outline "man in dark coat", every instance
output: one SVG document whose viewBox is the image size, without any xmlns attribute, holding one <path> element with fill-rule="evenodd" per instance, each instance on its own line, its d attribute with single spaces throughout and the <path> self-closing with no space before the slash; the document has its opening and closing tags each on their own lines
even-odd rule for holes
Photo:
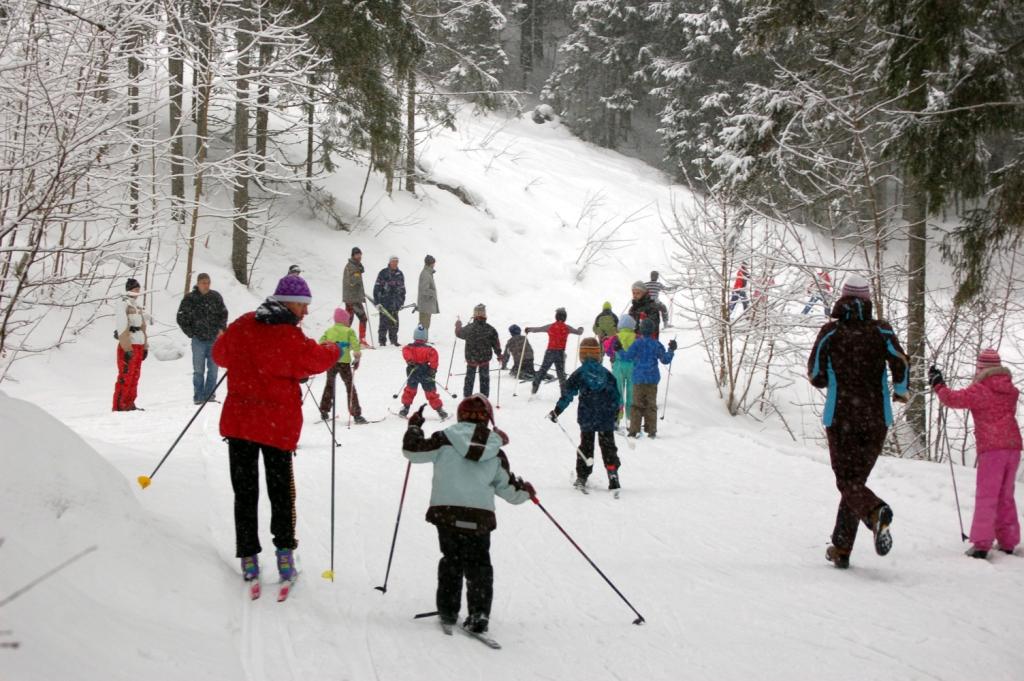
<svg viewBox="0 0 1024 681">
<path fill-rule="evenodd" d="M 466 341 L 465 345 L 466 373 L 464 385 L 464 397 L 468 397 L 473 394 L 473 388 L 477 371 L 480 376 L 480 393 L 489 397 L 489 363 L 492 356 L 497 357 L 501 356 L 501 347 L 497 331 L 487 323 L 486 309 L 483 304 L 477 304 L 474 309 L 474 318 L 469 324 L 463 327 L 461 320 L 457 320 L 455 326 L 455 336 Z"/>
<path fill-rule="evenodd" d="M 213 362 L 212 351 L 214 342 L 227 326 L 228 312 L 220 294 L 210 288 L 211 282 L 209 275 L 201 272 L 197 277 L 197 282 L 192 291 L 184 296 L 177 311 L 177 323 L 181 329 L 191 340 L 193 367 L 193 404 L 200 404 L 206 400 L 215 401 L 214 393 L 218 378 L 218 366 Z"/>
<path fill-rule="evenodd" d="M 640 324 L 643 319 L 650 319 L 654 327 L 652 337 L 658 339 L 661 321 L 661 311 L 658 302 L 649 295 L 645 282 L 637 280 L 632 286 L 632 300 L 628 314 Z"/>
<path fill-rule="evenodd" d="M 821 328 L 808 360 L 808 378 L 815 387 L 828 389 L 823 418 L 828 440 L 831 463 L 841 497 L 832 539 L 825 556 L 839 568 L 847 568 L 860 521 L 873 531 L 876 553 L 884 556 L 891 550 L 892 540 L 889 528 L 893 518 L 892 509 L 865 484 L 882 449 L 888 428 L 893 422 L 887 370 L 892 373 L 894 400 L 907 402 L 908 378 L 908 360 L 891 326 L 885 321 L 873 319 L 869 285 L 861 276 L 851 275 L 847 279 L 831 313 L 832 320 Z"/>
<path fill-rule="evenodd" d="M 405 302 L 406 290 L 403 272 L 398 268 L 399 258 L 393 255 L 389 260 L 388 266 L 380 271 L 374 286 L 373 296 L 381 313 L 378 331 L 379 346 L 385 346 L 389 338 L 394 346 L 401 346 L 398 341 L 399 319 L 398 314 Z"/>
</svg>

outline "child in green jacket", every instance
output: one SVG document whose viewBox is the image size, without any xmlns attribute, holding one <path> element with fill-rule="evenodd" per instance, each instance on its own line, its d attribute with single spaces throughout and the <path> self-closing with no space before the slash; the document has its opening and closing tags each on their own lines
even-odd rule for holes
<svg viewBox="0 0 1024 681">
<path fill-rule="evenodd" d="M 354 381 L 354 371 L 358 369 L 361 356 L 361 346 L 356 332 L 348 326 L 352 315 L 343 308 L 336 308 L 334 315 L 335 325 L 326 330 L 319 341 L 337 343 L 341 351 L 338 362 L 328 370 L 326 383 L 320 404 L 321 418 L 329 421 L 335 396 L 336 377 L 340 375 L 347 391 L 349 413 L 356 424 L 368 423 L 362 414 Z"/>
</svg>

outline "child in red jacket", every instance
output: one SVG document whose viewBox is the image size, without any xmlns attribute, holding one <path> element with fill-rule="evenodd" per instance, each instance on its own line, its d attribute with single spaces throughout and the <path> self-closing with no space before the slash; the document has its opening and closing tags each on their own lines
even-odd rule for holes
<svg viewBox="0 0 1024 681">
<path fill-rule="evenodd" d="M 537 332 L 546 332 L 548 336 L 548 344 L 539 370 L 534 377 L 531 390 L 532 395 L 537 393 L 541 382 L 549 369 L 554 365 L 560 388 L 560 394 L 564 394 L 566 380 L 565 367 L 566 347 L 568 334 L 582 335 L 583 327 L 573 328 L 566 324 L 567 314 L 565 308 L 558 308 L 555 314 L 556 322 L 540 327 L 528 327 L 524 330 L 526 334 Z"/>
<path fill-rule="evenodd" d="M 402 353 L 407 365 L 407 382 L 402 394 L 401 399 L 403 405 L 399 413 L 403 417 L 408 417 L 410 408 L 416 395 L 419 386 L 422 386 L 429 405 L 435 409 L 442 421 L 449 416 L 442 407 L 442 402 L 437 392 L 435 379 L 439 361 L 437 351 L 427 343 L 427 332 L 421 323 L 414 331 L 414 342 L 403 347 Z"/>
<path fill-rule="evenodd" d="M 929 369 L 929 381 L 941 403 L 952 408 L 969 409 L 974 420 L 977 458 L 976 506 L 970 533 L 971 548 L 966 553 L 970 557 L 985 559 L 996 539 L 1002 552 L 1012 554 L 1020 539 L 1020 528 L 1014 498 L 1015 477 L 1021 457 L 1022 437 L 1015 417 L 1020 391 L 1013 385 L 1010 371 L 1002 365 L 997 351 L 989 349 L 980 353 L 976 364 L 977 372 L 971 386 L 955 392 L 946 386 L 941 372 L 934 366 Z"/>
</svg>

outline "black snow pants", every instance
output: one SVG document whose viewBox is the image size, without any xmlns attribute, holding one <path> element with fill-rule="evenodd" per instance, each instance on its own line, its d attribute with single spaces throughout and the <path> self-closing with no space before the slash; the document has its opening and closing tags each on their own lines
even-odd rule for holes
<svg viewBox="0 0 1024 681">
<path fill-rule="evenodd" d="M 457 622 L 462 596 L 462 581 L 465 576 L 467 591 L 467 606 L 469 615 L 484 615 L 489 617 L 493 595 L 493 570 L 490 558 L 490 534 L 473 534 L 438 526 L 437 530 L 442 557 L 438 565 L 438 583 L 436 597 L 436 606 L 442 622 L 453 623 Z"/>
<path fill-rule="evenodd" d="M 885 503 L 865 484 L 881 452 L 887 432 L 886 427 L 856 425 L 844 422 L 834 424 L 826 429 L 832 467 L 841 497 L 832 538 L 833 545 L 840 550 L 848 552 L 852 550 L 858 529 L 858 522 L 864 522 L 867 526 L 872 512 Z"/>
<path fill-rule="evenodd" d="M 614 431 L 595 433 L 595 431 L 581 431 L 580 451 L 589 461 L 594 461 L 594 443 L 596 434 L 604 465 L 609 474 L 617 471 L 621 464 L 617 452 L 617 447 L 614 440 Z M 588 465 L 581 457 L 576 456 L 576 471 L 579 478 L 587 479 L 593 471 L 593 464 Z"/>
<path fill-rule="evenodd" d="M 234 514 L 236 533 L 236 557 L 253 556 L 261 552 L 258 528 L 259 477 L 259 453 L 262 448 L 268 494 L 271 504 L 271 531 L 275 547 L 279 549 L 294 549 L 298 546 L 295 534 L 296 517 L 295 504 L 296 495 L 293 472 L 292 453 L 254 442 L 238 439 L 228 439 L 230 474 L 235 497 Z"/>
</svg>

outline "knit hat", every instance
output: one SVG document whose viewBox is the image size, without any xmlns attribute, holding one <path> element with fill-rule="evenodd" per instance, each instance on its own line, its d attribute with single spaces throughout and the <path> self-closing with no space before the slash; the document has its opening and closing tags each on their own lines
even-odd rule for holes
<svg viewBox="0 0 1024 681">
<path fill-rule="evenodd" d="M 641 291 L 646 292 L 646 286 L 644 282 L 637 280 L 632 285 L 631 289 L 634 291 Z"/>
<path fill-rule="evenodd" d="M 399 257 L 396 255 L 390 255 L 389 258 L 388 262 L 397 261 L 399 260 Z"/>
<path fill-rule="evenodd" d="M 1002 366 L 1000 357 L 998 353 L 995 349 L 985 349 L 978 355 L 976 367 L 979 372 L 988 369 Z"/>
<path fill-rule="evenodd" d="M 348 325 L 351 319 L 351 314 L 344 308 L 338 307 L 334 312 L 334 319 L 335 323 L 344 325 Z"/>
<path fill-rule="evenodd" d="M 620 329 L 626 329 L 635 330 L 636 326 L 636 322 L 632 316 L 628 314 L 624 314 L 619 318 L 618 327 Z"/>
<path fill-rule="evenodd" d="M 125 287 L 125 291 L 131 291 L 137 289 L 141 289 L 140 283 L 136 279 L 132 278 L 128 278 Z"/>
<path fill-rule="evenodd" d="M 579 357 L 581 361 L 592 360 L 600 361 L 601 357 L 601 348 L 597 338 L 589 337 L 582 340 L 579 347 Z"/>
<path fill-rule="evenodd" d="M 473 313 L 474 318 L 480 317 L 486 319 L 486 307 L 482 302 L 474 306 Z"/>
<path fill-rule="evenodd" d="M 427 341 L 428 337 L 428 333 L 426 329 L 421 324 L 416 327 L 413 335 L 414 341 Z"/>
<path fill-rule="evenodd" d="M 655 331 L 655 325 L 653 320 L 649 319 L 645 319 L 641 321 L 639 332 L 640 336 L 652 336 Z"/>
<path fill-rule="evenodd" d="M 602 309 L 605 310 L 609 311 L 612 309 L 612 305 L 609 301 L 605 301 L 603 304 Z"/>
<path fill-rule="evenodd" d="M 297 275 L 301 274 L 301 270 L 298 264 L 294 264 L 289 267 L 287 274 L 292 275 Z"/>
<path fill-rule="evenodd" d="M 466 398 L 460 402 L 457 408 L 457 420 L 461 422 L 467 421 L 486 424 L 493 419 L 493 410 L 488 398 L 478 392 Z"/>
<path fill-rule="evenodd" d="M 555 320 L 564 322 L 567 318 L 567 313 L 565 309 L 561 307 L 556 309 L 555 314 Z"/>
<path fill-rule="evenodd" d="M 841 292 L 842 297 L 850 296 L 866 300 L 870 300 L 870 285 L 868 281 L 861 276 L 856 274 L 850 274 L 845 280 Z"/>
<path fill-rule="evenodd" d="M 272 297 L 276 301 L 284 303 L 288 302 L 309 304 L 312 300 L 311 292 L 307 284 L 303 278 L 297 275 L 287 275 L 279 280 L 278 284 Z"/>
<path fill-rule="evenodd" d="M 517 336 L 521 334 L 521 329 L 518 325 L 514 324 L 509 327 L 509 333 L 513 336 Z"/>
<path fill-rule="evenodd" d="M 362 252 L 360 248 L 356 246 L 352 248 L 351 252 L 351 256 L 353 256 L 353 257 L 357 254 L 361 254 Z"/>
<path fill-rule="evenodd" d="M 424 260 L 425 264 L 429 265 L 433 265 L 436 261 L 434 257 L 433 256 L 429 254 L 425 256 Z"/>
</svg>

